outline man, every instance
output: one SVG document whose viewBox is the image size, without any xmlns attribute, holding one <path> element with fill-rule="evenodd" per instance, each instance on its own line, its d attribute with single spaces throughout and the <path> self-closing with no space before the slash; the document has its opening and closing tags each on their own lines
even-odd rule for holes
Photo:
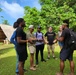
<svg viewBox="0 0 76 75">
<path fill-rule="evenodd" d="M 50 59 L 50 48 L 52 51 L 52 57 L 55 59 L 56 58 L 54 52 L 55 47 L 54 46 L 55 41 L 56 42 L 55 38 L 56 34 L 53 32 L 52 27 L 49 27 L 48 30 L 48 32 L 46 32 L 45 37 L 47 37 L 48 45 L 47 43 L 48 55 L 48 59 Z"/>
<path fill-rule="evenodd" d="M 73 55 L 73 50 L 70 50 L 70 47 L 68 47 L 68 43 L 70 35 L 69 28 L 68 29 L 69 25 L 66 23 L 65 23 L 62 25 L 63 29 L 64 29 L 60 38 L 58 38 L 57 37 L 58 41 L 63 41 L 64 44 L 62 49 L 60 53 L 60 72 L 55 75 L 63 75 L 63 71 L 65 66 L 64 62 L 66 61 L 67 58 L 69 60 L 71 73 L 68 75 L 74 75 L 74 68 Z"/>
<path fill-rule="evenodd" d="M 37 69 L 34 67 L 34 54 L 36 49 L 35 48 L 35 44 L 36 38 L 35 38 L 33 33 L 34 29 L 34 27 L 35 26 L 31 25 L 29 27 L 29 32 L 27 34 L 27 39 L 29 40 L 28 44 L 28 48 L 30 53 L 30 70 L 34 70 L 33 71 Z"/>
<path fill-rule="evenodd" d="M 37 32 L 35 33 L 35 37 L 36 37 L 38 41 L 36 43 L 36 65 L 38 65 L 39 61 L 38 63 L 38 58 L 39 50 L 41 55 L 41 60 L 42 62 L 46 62 L 43 57 L 44 44 L 44 37 L 42 32 L 41 31 L 41 27 L 39 25 L 37 28 Z"/>
</svg>

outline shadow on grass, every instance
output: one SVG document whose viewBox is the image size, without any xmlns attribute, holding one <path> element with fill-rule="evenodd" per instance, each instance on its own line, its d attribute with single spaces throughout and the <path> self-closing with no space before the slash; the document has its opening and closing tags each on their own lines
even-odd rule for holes
<svg viewBox="0 0 76 75">
<path fill-rule="evenodd" d="M 9 56 L 11 57 L 7 57 L 0 59 L 0 75 L 15 75 L 15 69 L 16 57 L 14 56 Z"/>
<path fill-rule="evenodd" d="M 0 51 L 0 55 L 4 54 L 8 52 L 13 49 L 15 48 L 13 47 L 9 47 L 11 48 L 1 49 Z"/>
<path fill-rule="evenodd" d="M 28 59 L 25 63 L 25 67 L 26 69 L 27 67 L 28 71 L 25 75 L 55 75 L 57 71 L 58 73 L 59 71 L 59 63 L 60 63 L 59 59 L 55 60 L 52 58 L 52 57 L 51 55 L 51 59 L 46 61 L 47 62 L 41 62 L 40 59 L 41 58 L 39 54 L 39 66 L 36 71 L 31 71 L 29 70 L 29 66 L 30 61 L 29 60 L 29 56 Z M 16 57 L 14 56 L 8 56 L 10 57 L 5 57 L 0 59 L 0 75 L 15 75 L 15 71 Z M 65 63 L 64 75 L 67 75 L 70 71 L 69 63 L 67 60 Z M 46 60 L 47 56 L 47 51 L 44 51 L 44 57 Z M 55 52 L 56 57 L 59 57 L 59 52 Z M 74 53 L 74 60 L 76 65 L 76 60 L 75 62 L 76 58 L 76 56 Z M 6 52 L 10 51 L 10 49 L 5 51 L 8 51 Z M 76 67 L 75 69 L 75 75 L 76 73 Z M 10 53 L 10 55 L 11 55 L 11 54 Z"/>
</svg>

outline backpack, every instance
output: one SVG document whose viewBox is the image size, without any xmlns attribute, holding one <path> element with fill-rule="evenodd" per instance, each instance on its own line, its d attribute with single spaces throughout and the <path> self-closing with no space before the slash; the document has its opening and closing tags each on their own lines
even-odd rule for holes
<svg viewBox="0 0 76 75">
<path fill-rule="evenodd" d="M 68 46 L 69 46 L 71 50 L 76 50 L 76 32 L 75 32 L 71 30 L 69 30 L 70 34 L 69 41 L 68 42 Z"/>
<path fill-rule="evenodd" d="M 10 39 L 10 42 L 14 44 L 16 46 L 17 45 L 16 36 L 16 31 L 14 31 Z"/>
<path fill-rule="evenodd" d="M 36 39 L 38 35 L 36 31 Z M 43 33 L 41 31 L 42 35 L 42 40 L 43 38 Z"/>
</svg>

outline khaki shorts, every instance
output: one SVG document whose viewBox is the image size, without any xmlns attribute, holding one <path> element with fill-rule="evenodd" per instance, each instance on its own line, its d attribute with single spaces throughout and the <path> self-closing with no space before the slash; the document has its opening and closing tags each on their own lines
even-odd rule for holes
<svg viewBox="0 0 76 75">
<path fill-rule="evenodd" d="M 34 46 L 29 46 L 28 48 L 30 52 L 31 53 L 35 53 L 36 49 Z"/>
<path fill-rule="evenodd" d="M 54 44 L 52 45 L 47 45 L 48 52 L 50 52 L 50 50 L 54 51 L 55 47 Z"/>
</svg>

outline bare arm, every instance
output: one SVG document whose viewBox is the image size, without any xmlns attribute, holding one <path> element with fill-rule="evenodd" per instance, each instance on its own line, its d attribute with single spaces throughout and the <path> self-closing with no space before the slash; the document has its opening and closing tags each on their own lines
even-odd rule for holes
<svg viewBox="0 0 76 75">
<path fill-rule="evenodd" d="M 22 40 L 21 37 L 17 37 L 17 42 L 20 43 L 24 43 L 29 41 L 27 40 Z"/>
<path fill-rule="evenodd" d="M 64 39 L 64 37 L 59 37 L 61 38 L 57 38 L 57 40 L 62 42 Z"/>
</svg>

